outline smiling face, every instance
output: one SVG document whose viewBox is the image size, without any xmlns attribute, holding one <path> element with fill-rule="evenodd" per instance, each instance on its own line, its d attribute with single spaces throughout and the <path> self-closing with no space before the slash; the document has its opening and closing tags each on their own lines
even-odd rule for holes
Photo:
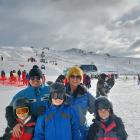
<svg viewBox="0 0 140 140">
<path fill-rule="evenodd" d="M 74 74 L 70 75 L 70 77 L 69 82 L 72 87 L 76 87 L 80 84 L 81 80 L 81 76 L 76 74 Z"/>
<path fill-rule="evenodd" d="M 79 67 L 75 66 L 70 68 L 69 69 L 67 75 L 67 79 L 70 84 L 73 85 L 73 84 L 76 85 L 74 84 L 78 85 L 75 83 L 79 83 L 82 82 L 83 78 L 83 72 Z"/>
<path fill-rule="evenodd" d="M 20 107 L 22 108 L 17 108 L 16 110 L 16 114 L 19 119 L 24 120 L 26 119 L 29 114 L 29 108 L 27 107 Z"/>
<path fill-rule="evenodd" d="M 97 111 L 99 115 L 99 117 L 103 120 L 105 120 L 109 117 L 110 113 L 109 114 L 110 110 L 108 109 L 98 109 Z"/>
<path fill-rule="evenodd" d="M 64 93 L 60 93 L 54 92 L 55 93 L 51 93 L 51 96 L 52 104 L 57 106 L 61 105 L 64 101 L 65 95 Z"/>
<path fill-rule="evenodd" d="M 52 98 L 52 104 L 56 106 L 62 105 L 61 104 L 65 101 L 64 100 L 56 98 L 58 99 L 56 99 Z"/>
<path fill-rule="evenodd" d="M 41 78 L 37 76 L 33 76 L 35 77 L 31 77 L 29 81 L 32 87 L 39 87 L 43 82 L 42 83 L 42 78 Z"/>
</svg>

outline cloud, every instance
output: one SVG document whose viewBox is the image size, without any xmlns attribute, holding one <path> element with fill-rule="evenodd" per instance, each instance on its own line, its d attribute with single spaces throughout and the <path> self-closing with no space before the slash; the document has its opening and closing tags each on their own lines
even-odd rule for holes
<svg viewBox="0 0 140 140">
<path fill-rule="evenodd" d="M 45 47 L 45 46 L 59 49 L 72 48 L 76 48 L 87 49 L 93 51 L 97 51 L 101 50 L 106 53 L 110 53 L 114 55 L 118 52 L 117 55 L 125 55 L 129 53 L 128 49 L 140 34 L 139 30 L 140 20 L 140 11 L 139 4 L 138 0 L 129 1 L 129 0 L 90 0 L 32 0 L 28 1 L 28 0 L 21 1 L 15 0 L 10 1 L 6 0 L 1 0 L 0 3 L 0 45 L 27 46 Z M 135 57 L 135 52 L 131 46 L 131 51 L 134 52 Z M 121 49 L 126 51 L 119 51 Z"/>
<path fill-rule="evenodd" d="M 130 49 L 131 49 L 135 50 L 140 49 L 140 38 L 138 39 L 137 39 L 133 42 L 129 48 Z"/>
</svg>

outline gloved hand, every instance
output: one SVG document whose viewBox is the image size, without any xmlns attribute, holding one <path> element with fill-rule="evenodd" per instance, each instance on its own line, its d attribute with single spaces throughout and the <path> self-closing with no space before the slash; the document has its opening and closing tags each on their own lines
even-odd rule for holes
<svg viewBox="0 0 140 140">
<path fill-rule="evenodd" d="M 90 127 L 88 133 L 87 140 L 95 140 L 95 138 L 99 130 L 99 126 L 95 123 L 93 123 Z"/>
<path fill-rule="evenodd" d="M 11 128 L 15 126 L 16 122 L 15 115 L 14 114 L 13 107 L 11 106 L 7 106 L 5 110 L 6 110 L 5 118 L 6 118 L 9 128 L 10 126 Z"/>
</svg>

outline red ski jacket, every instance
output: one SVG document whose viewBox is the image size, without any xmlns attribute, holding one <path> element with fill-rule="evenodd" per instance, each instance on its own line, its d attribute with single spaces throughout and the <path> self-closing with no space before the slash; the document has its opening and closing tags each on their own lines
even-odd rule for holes
<svg viewBox="0 0 140 140">
<path fill-rule="evenodd" d="M 22 131 L 21 134 L 20 138 L 16 138 L 12 135 L 10 140 L 32 140 L 34 131 L 35 123 L 36 122 L 34 122 L 30 120 L 30 121 L 25 124 L 23 124 L 23 126 L 21 130 Z M 18 119 L 17 121 L 19 122 Z"/>
</svg>

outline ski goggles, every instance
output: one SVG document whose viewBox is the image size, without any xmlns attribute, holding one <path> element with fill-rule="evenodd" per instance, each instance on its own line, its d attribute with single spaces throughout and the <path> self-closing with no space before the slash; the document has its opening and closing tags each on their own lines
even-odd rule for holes
<svg viewBox="0 0 140 140">
<path fill-rule="evenodd" d="M 42 78 L 39 76 L 34 76 L 30 77 L 30 80 L 40 80 Z"/>
<path fill-rule="evenodd" d="M 81 79 L 81 76 L 79 75 L 71 75 L 70 78 L 75 79 Z"/>
<path fill-rule="evenodd" d="M 64 100 L 65 98 L 65 93 L 59 93 L 53 92 L 55 93 L 51 93 L 51 98 L 56 99 Z"/>
<path fill-rule="evenodd" d="M 17 108 L 16 111 L 16 115 L 20 115 L 20 114 L 24 115 L 22 114 L 28 114 L 29 112 L 29 108 L 27 107 L 20 107 L 22 108 Z"/>
</svg>

